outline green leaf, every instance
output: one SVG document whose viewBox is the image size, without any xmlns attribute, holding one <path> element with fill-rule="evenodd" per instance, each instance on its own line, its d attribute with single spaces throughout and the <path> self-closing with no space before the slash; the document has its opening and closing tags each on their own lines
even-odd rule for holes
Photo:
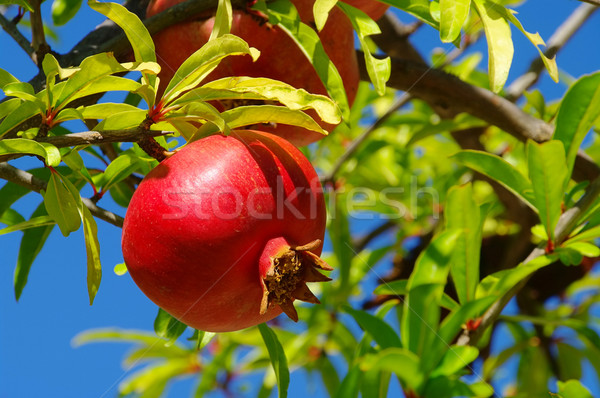
<svg viewBox="0 0 600 398">
<path fill-rule="evenodd" d="M 498 182 L 518 196 L 528 205 L 535 210 L 533 188 L 530 181 L 518 170 L 509 163 L 500 157 L 483 151 L 467 150 L 459 152 L 452 156 L 459 162 L 468 167 Z"/>
<path fill-rule="evenodd" d="M 460 37 L 460 33 L 463 25 L 468 17 L 471 0 L 439 0 L 440 12 L 440 38 L 442 42 L 446 42 L 448 43 L 453 42 Z"/>
<path fill-rule="evenodd" d="M 53 167 L 57 167 L 61 160 L 60 150 L 53 145 L 46 143 L 39 143 L 32 140 L 20 138 L 14 138 L 12 139 L 5 139 L 0 141 L 0 154 L 17 154 L 21 153 L 37 155 L 44 158 L 47 165 Z"/>
<path fill-rule="evenodd" d="M 46 104 L 40 99 L 36 96 L 33 87 L 29 83 L 21 82 L 17 82 L 13 83 L 9 83 L 3 87 L 4 92 L 7 97 L 14 97 L 30 102 L 34 103 L 39 108 L 40 112 L 45 113 L 47 108 Z"/>
<path fill-rule="evenodd" d="M 0 126 L 0 139 L 10 131 L 15 128 L 28 119 L 36 115 L 36 114 L 40 114 L 40 110 L 36 103 L 32 102 L 22 102 L 20 106 L 15 109 L 11 112 L 7 114 L 5 118 L 1 121 Z"/>
<path fill-rule="evenodd" d="M 511 269 L 499 271 L 485 277 L 480 283 L 477 290 L 476 298 L 491 296 L 499 298 L 505 294 L 520 281 L 539 269 L 550 264 L 558 259 L 557 255 L 552 254 L 538 257 L 526 263 L 521 263 L 516 267 Z"/>
<path fill-rule="evenodd" d="M 15 111 L 21 105 L 22 101 L 18 98 L 14 98 L 10 99 L 7 99 L 0 103 L 0 120 L 4 118 L 9 114 Z"/>
<path fill-rule="evenodd" d="M 375 294 L 382 295 L 396 295 L 401 296 L 406 294 L 407 290 L 406 285 L 407 287 L 408 280 L 393 280 L 395 281 L 386 282 L 378 286 L 374 291 Z M 458 308 L 459 304 L 453 299 L 445 293 L 442 297 L 440 305 L 445 308 L 451 311 Z"/>
<path fill-rule="evenodd" d="M 213 39 L 230 33 L 232 24 L 233 14 L 231 2 L 230 0 L 218 0 L 218 5 L 213 28 L 210 36 L 209 41 Z"/>
<path fill-rule="evenodd" d="M 26 222 L 25 218 L 18 212 L 11 208 L 9 208 L 4 211 L 0 213 L 0 223 L 4 224 L 8 226 L 12 226 Z M 0 230 L 0 234 L 5 233 L 4 230 Z"/>
<path fill-rule="evenodd" d="M 266 13 L 269 17 L 271 22 L 276 22 L 280 28 L 290 36 L 313 65 L 318 75 L 326 88 L 329 95 L 337 104 L 340 108 L 344 121 L 350 117 L 350 109 L 342 79 L 337 69 L 326 53 L 317 34 L 312 28 L 301 22 L 298 14 L 292 3 L 286 0 L 276 0 L 268 3 L 262 0 L 256 3 L 255 8 Z"/>
<path fill-rule="evenodd" d="M 531 181 L 534 194 L 534 203 L 540 215 L 540 219 L 546 230 L 548 236 L 554 242 L 554 231 L 561 213 L 561 204 L 563 199 L 564 193 L 565 180 L 568 179 L 564 148 L 560 141 L 553 140 L 542 144 L 538 144 L 532 141 L 528 141 L 527 146 L 527 152 L 529 171 L 529 176 Z"/>
<path fill-rule="evenodd" d="M 156 62 L 156 55 L 153 41 L 148 31 L 140 19 L 134 14 L 121 5 L 114 3 L 101 3 L 94 0 L 88 0 L 88 5 L 93 9 L 109 18 L 123 29 L 133 49 L 135 62 Z M 151 73 L 142 72 L 142 83 L 152 87 L 156 87 L 156 75 Z M 152 107 L 154 104 L 152 103 L 148 106 Z"/>
<path fill-rule="evenodd" d="M 297 89 L 285 83 L 276 80 L 265 78 L 237 77 L 230 77 L 209 82 L 201 87 L 188 92 L 173 104 L 183 104 L 190 101 L 203 101 L 237 99 L 276 101 L 293 110 L 301 110 L 314 109 L 324 122 L 331 124 L 338 124 L 341 120 L 341 115 L 338 107 L 329 97 L 309 93 L 303 89 Z"/>
<path fill-rule="evenodd" d="M 315 25 L 319 33 L 323 29 L 326 23 L 329 16 L 330 11 L 334 8 L 336 4 L 339 4 L 337 0 L 315 0 L 313 7 L 313 13 Z"/>
<path fill-rule="evenodd" d="M 346 14 L 349 18 L 357 35 L 364 54 L 366 68 L 370 79 L 373 84 L 376 91 L 379 95 L 384 95 L 387 82 L 391 74 L 391 59 L 389 56 L 382 59 L 374 57 L 371 52 L 370 47 L 367 41 L 368 36 L 380 34 L 381 31 L 377 23 L 370 18 L 365 13 L 358 9 L 339 1 L 338 5 Z"/>
<path fill-rule="evenodd" d="M 600 248 L 596 245 L 591 243 L 585 242 L 572 242 L 568 241 L 563 244 L 564 248 L 565 247 L 576 251 L 580 253 L 581 255 L 592 258 L 600 256 Z"/>
<path fill-rule="evenodd" d="M 100 258 L 100 247 L 97 234 L 97 225 L 91 213 L 87 207 L 81 205 L 85 243 L 86 247 L 87 265 L 87 282 L 90 305 L 92 304 L 97 293 L 101 281 L 102 273 Z"/>
<path fill-rule="evenodd" d="M 374 341 L 383 349 L 391 347 L 401 347 L 400 339 L 397 334 L 390 325 L 380 318 L 363 311 L 354 310 L 350 307 L 346 306 L 342 309 L 353 317 L 363 330 L 370 334 Z"/>
<path fill-rule="evenodd" d="M 538 33 L 533 34 L 526 31 L 519 20 L 515 16 L 516 12 L 504 7 L 497 7 L 498 11 L 502 14 L 504 18 L 518 28 L 531 42 L 535 46 L 539 53 L 540 57 L 550 76 L 554 82 L 559 82 L 559 74 L 556 62 L 556 56 L 550 59 L 544 53 L 538 46 L 546 44 Z"/>
<path fill-rule="evenodd" d="M 57 172 L 52 172 L 45 193 L 43 190 L 44 202 L 45 206 L 48 213 L 56 222 L 60 229 L 62 234 L 66 237 L 72 232 L 78 230 L 81 224 L 81 219 L 76 200 L 71 193 L 63 184 Z"/>
<path fill-rule="evenodd" d="M 7 227 L 0 230 L 0 235 L 23 230 L 28 230 L 26 229 L 41 227 L 56 224 L 53 218 L 49 216 L 40 216 L 38 217 L 34 217 L 26 221 L 11 225 Z"/>
<path fill-rule="evenodd" d="M 425 376 L 420 371 L 420 361 L 418 356 L 406 349 L 393 347 L 383 350 L 376 354 L 366 355 L 362 360 L 360 366 L 363 371 L 374 369 L 384 370 L 395 373 L 402 383 L 403 387 L 416 391 L 420 389 L 425 380 Z"/>
<path fill-rule="evenodd" d="M 464 231 L 457 240 L 450 271 L 459 300 L 462 304 L 474 299 L 477 286 L 479 282 L 479 274 L 482 233 L 480 215 L 480 209 L 474 199 L 472 184 L 461 186 L 456 186 L 450 189 L 448 196 L 444 213 L 447 229 L 455 229 Z"/>
<path fill-rule="evenodd" d="M 123 180 L 142 167 L 140 159 L 127 153 L 124 153 L 111 162 L 105 171 L 99 184 L 101 186 L 103 191 L 107 191 L 115 184 Z"/>
<path fill-rule="evenodd" d="M 467 366 L 477 358 L 479 354 L 479 350 L 477 348 L 470 346 L 458 346 L 454 345 L 449 347 L 442 358 L 440 363 L 430 375 L 430 378 L 434 378 L 440 376 L 451 376 L 457 373 L 462 369 Z"/>
<path fill-rule="evenodd" d="M 554 135 L 554 139 L 562 142 L 565 148 L 567 165 L 568 170 L 567 175 L 571 175 L 577 153 L 585 137 L 600 116 L 600 72 L 580 78 L 577 82 L 570 87 L 562 100 L 556 119 L 556 127 Z"/>
<path fill-rule="evenodd" d="M 245 41 L 235 36 L 229 34 L 225 34 L 208 42 L 188 58 L 178 69 L 165 90 L 162 100 L 165 106 L 177 98 L 180 94 L 195 87 L 216 68 L 223 58 L 232 55 L 251 55 L 253 59 L 257 58 L 259 54 L 258 50 L 249 47 Z"/>
<path fill-rule="evenodd" d="M 435 237 L 424 251 L 418 256 L 414 269 L 407 284 L 408 294 L 405 300 L 401 323 L 401 333 L 403 341 L 403 346 L 420 356 L 426 352 L 436 338 L 436 334 L 440 317 L 440 302 L 450 269 L 452 253 L 460 232 L 448 230 Z"/>
<path fill-rule="evenodd" d="M 159 308 L 158 313 L 155 319 L 154 323 L 154 327 L 155 333 L 159 336 L 168 340 L 165 345 L 169 346 L 173 344 L 183 333 L 187 329 L 187 325 L 181 322 L 172 316 L 161 308 Z"/>
<path fill-rule="evenodd" d="M 182 134 L 187 141 L 192 141 L 196 139 L 200 133 L 196 134 L 199 128 L 193 124 L 198 122 L 202 123 L 209 122 L 202 131 L 221 132 L 229 134 L 231 130 L 231 126 L 229 126 L 221 113 L 214 107 L 208 103 L 202 102 L 192 102 L 184 106 L 176 112 L 172 112 L 168 114 L 163 118 L 164 122 L 171 124 L 174 128 Z M 158 125 L 154 127 L 160 127 L 160 123 Z"/>
<path fill-rule="evenodd" d="M 263 323 L 258 325 L 259 330 L 264 341 L 275 373 L 278 384 L 278 398 L 286 398 L 290 380 L 289 370 L 285 353 L 282 346 L 273 330 L 269 328 L 266 324 Z"/>
<path fill-rule="evenodd" d="M 361 380 L 361 371 L 358 364 L 352 367 L 346 374 L 334 398 L 358 398 L 360 382 Z"/>
<path fill-rule="evenodd" d="M 55 224 L 44 226 L 25 230 L 21 241 L 14 276 L 14 287 L 15 297 L 17 301 L 19 300 L 27 281 L 32 264 L 44 245 Z M 43 202 L 36 208 L 32 214 L 31 219 L 35 219 L 39 217 L 48 216 Z"/>
<path fill-rule="evenodd" d="M 217 333 L 212 332 L 208 332 L 196 330 L 195 334 L 196 336 L 195 341 L 196 339 L 196 350 L 200 350 L 206 346 L 217 334 Z"/>
<path fill-rule="evenodd" d="M 559 381 L 557 382 L 558 388 L 558 392 L 562 398 L 593 398 L 593 396 L 588 389 L 583 386 L 579 380 L 569 380 L 565 382 Z"/>
<path fill-rule="evenodd" d="M 65 24 L 75 16 L 79 10 L 82 4 L 82 0 L 54 0 L 52 4 L 52 10 L 51 8 L 53 22 L 55 26 L 60 26 Z"/>
<path fill-rule="evenodd" d="M 226 111 L 221 114 L 227 125 L 232 129 L 263 123 L 287 124 L 302 127 L 308 130 L 315 131 L 324 135 L 329 134 L 325 130 L 308 115 L 302 111 L 292 110 L 282 106 L 270 105 L 259 105 L 257 106 L 241 106 Z M 205 135 L 215 133 L 216 125 L 205 124 L 190 141 L 197 139 Z"/>
<path fill-rule="evenodd" d="M 125 275 L 127 272 L 127 267 L 125 263 L 121 263 L 114 266 L 114 273 L 119 276 Z"/>
<path fill-rule="evenodd" d="M 473 3 L 482 21 L 486 35 L 488 46 L 490 85 L 493 92 L 499 92 L 503 87 L 507 79 L 513 56 L 514 50 L 509 22 L 505 19 L 505 10 L 503 6 L 488 0 L 473 0 Z"/>
<path fill-rule="evenodd" d="M 81 332 L 74 337 L 71 344 L 76 347 L 91 343 L 118 342 L 129 342 L 146 346 L 151 346 L 162 340 L 154 334 L 150 332 L 144 332 L 136 330 L 129 330 L 114 328 L 102 328 L 98 329 L 93 329 Z"/>
<path fill-rule="evenodd" d="M 420 20 L 439 30 L 439 24 L 432 16 L 430 10 L 430 6 L 431 2 L 428 0 L 389 0 L 384 2 L 389 4 L 406 12 L 414 16 Z"/>
</svg>

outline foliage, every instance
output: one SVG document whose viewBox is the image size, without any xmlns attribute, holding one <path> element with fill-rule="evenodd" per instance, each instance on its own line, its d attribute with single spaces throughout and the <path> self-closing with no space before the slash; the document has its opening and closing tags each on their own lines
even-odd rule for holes
<svg viewBox="0 0 600 398">
<path fill-rule="evenodd" d="M 15 299 L 21 298 L 33 263 L 55 225 L 64 236 L 84 230 L 90 304 L 101 286 L 101 239 L 97 235 L 96 218 L 119 224 L 119 217 L 98 207 L 107 192 L 115 201 L 114 212 L 124 213 L 136 183 L 160 161 L 153 151 L 166 152 L 208 135 L 263 123 L 291 124 L 327 134 L 306 110 L 324 122 L 341 125 L 329 137 L 303 150 L 323 176 L 329 214 L 327 262 L 335 268 L 334 280 L 320 290 L 321 305 L 299 306 L 300 325 L 281 319 L 239 332 L 216 334 L 190 329 L 161 309 L 154 323 L 155 333 L 115 329 L 85 331 L 74 339 L 77 344 L 105 341 L 134 343 L 135 349 L 124 359 L 128 363 L 148 362 L 119 385 L 122 396 L 159 397 L 180 375 L 198 379 L 194 397 L 219 389 L 233 394 L 230 380 L 261 372 L 264 376 L 258 397 L 284 396 L 297 368 L 319 375 L 328 394 L 337 397 L 385 397 L 396 379 L 407 397 L 488 397 L 499 393 L 495 374 L 512 358 L 518 358 L 518 370 L 512 382 L 516 396 L 547 396 L 550 381 L 559 380 L 551 395 L 564 398 L 592 396 L 580 382 L 583 364 L 589 363 L 600 375 L 600 342 L 591 310 L 600 297 L 597 276 L 589 271 L 599 255 L 600 219 L 598 167 L 598 131 L 600 119 L 600 72 L 578 78 L 559 101 L 547 103 L 540 92 L 527 86 L 522 104 L 497 117 L 481 120 L 464 109 L 448 114 L 426 98 L 410 98 L 410 108 L 392 78 L 403 71 L 378 49 L 379 26 L 361 11 L 345 3 L 317 1 L 314 8 L 317 29 L 323 26 L 332 7 L 340 7 L 351 20 L 364 56 L 365 78 L 353 107 L 349 106 L 338 71 L 324 51 L 314 28 L 301 22 L 296 10 L 287 0 L 258 1 L 254 8 L 284 29 L 312 61 L 330 97 L 313 94 L 267 78 L 232 77 L 213 81 L 204 80 L 226 57 L 260 57 L 260 52 L 230 33 L 231 3 L 219 0 L 218 28 L 209 42 L 187 59 L 159 97 L 159 70 L 151 35 L 138 16 L 121 5 L 90 0 L 88 5 L 123 29 L 134 59 L 108 51 L 90 54 L 76 66 L 61 66 L 61 57 L 35 46 L 44 82 L 23 82 L 0 68 L 0 88 L 6 96 L 0 103 L 0 163 L 27 155 L 39 159 L 39 167 L 25 172 L 39 183 L 22 182 L 8 162 L 0 164 L 0 178 L 7 180 L 0 189 L 0 234 L 23 232 L 14 278 Z M 457 79 L 500 102 L 514 53 L 510 26 L 514 26 L 540 50 L 540 60 L 553 80 L 559 80 L 555 57 L 545 55 L 541 36 L 527 32 L 505 1 L 385 0 L 394 11 L 439 30 L 440 40 L 459 46 L 462 57 L 436 60 L 449 85 Z M 54 0 L 51 17 L 57 26 L 77 16 L 81 1 Z M 530 131 L 507 128 L 504 119 L 530 117 L 554 133 L 542 139 Z M 462 53 L 483 34 L 487 41 L 489 62 L 486 76 L 478 67 L 478 53 Z M 72 144 L 73 128 L 98 132 L 111 140 Z M 28 219 L 19 210 L 22 197 L 39 191 L 37 208 Z M 262 105 L 245 105 L 221 112 L 212 104 L 220 100 L 267 101 Z M 21 0 L 4 3 L 39 13 L 39 2 Z M 489 350 L 498 335 L 512 339 L 509 345 L 496 353 Z M 367 218 L 373 234 L 357 237 L 356 223 Z M 109 102 L 99 98 L 111 92 L 128 92 L 124 102 Z M 518 314 L 499 313 L 516 296 Z M 92 187 L 93 198 L 82 198 L 83 187 Z M 559 337 L 564 328 L 574 332 L 572 340 Z M 582 142 L 593 162 L 583 163 Z M 561 297 L 556 306 L 546 305 L 548 297 Z M 114 271 L 127 278 L 123 264 Z M 380 275 L 380 264 L 386 264 L 387 275 Z M 95 168 L 99 158 L 107 165 Z"/>
</svg>

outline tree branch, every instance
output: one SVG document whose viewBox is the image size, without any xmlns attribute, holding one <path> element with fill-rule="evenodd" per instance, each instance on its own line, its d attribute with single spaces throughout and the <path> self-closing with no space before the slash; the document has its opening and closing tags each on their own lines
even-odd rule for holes
<svg viewBox="0 0 600 398">
<path fill-rule="evenodd" d="M 47 188 L 47 183 L 27 172 L 14 167 L 4 162 L 0 162 L 0 178 L 4 179 L 39 193 Z M 99 207 L 90 200 L 86 198 L 81 198 L 84 204 L 94 216 L 118 227 L 123 227 L 123 218 L 109 211 Z"/>
<path fill-rule="evenodd" d="M 42 0 L 34 0 L 31 2 L 33 9 L 30 13 L 31 19 L 32 41 L 32 46 L 34 50 L 34 61 L 41 69 L 41 64 L 46 54 L 50 52 L 50 47 L 47 43 L 45 38 L 44 27 L 41 12 L 41 6 Z"/>
<path fill-rule="evenodd" d="M 169 135 L 174 133 L 169 131 L 153 130 L 147 130 L 140 127 L 130 129 L 118 130 L 90 131 L 68 134 L 60 136 L 51 136 L 40 138 L 34 138 L 34 141 L 49 143 L 59 148 L 72 146 L 101 144 L 115 142 L 137 142 L 146 138 Z M 27 155 L 28 154 L 12 154 L 8 155 L 0 155 L 0 162 L 3 162 Z"/>
<path fill-rule="evenodd" d="M 592 5 L 599 7 L 600 5 L 600 0 L 578 0 Z"/>
<path fill-rule="evenodd" d="M 596 178 L 588 188 L 585 193 L 574 206 L 563 213 L 559 220 L 555 230 L 556 242 L 562 242 L 573 230 L 577 225 L 582 215 L 593 206 L 596 200 L 600 195 L 600 178 Z M 497 319 L 506 305 L 527 283 L 530 278 L 533 274 L 521 280 L 489 308 L 483 316 L 481 323 L 475 331 L 470 332 L 465 330 L 461 336 L 457 340 L 457 345 L 476 345 L 488 327 L 492 325 Z M 538 247 L 531 252 L 527 258 L 523 261 L 523 265 L 545 254 L 545 247 Z"/>
<path fill-rule="evenodd" d="M 8 20 L 0 13 L 0 25 L 4 31 L 8 33 L 23 50 L 31 57 L 33 56 L 34 52 L 33 48 L 26 37 L 18 30 L 17 25 L 12 22 Z"/>
</svg>

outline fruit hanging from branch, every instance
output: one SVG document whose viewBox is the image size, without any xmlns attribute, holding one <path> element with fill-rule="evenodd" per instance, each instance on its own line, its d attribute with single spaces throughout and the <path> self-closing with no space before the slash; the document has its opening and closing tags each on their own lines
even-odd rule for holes
<svg viewBox="0 0 600 398">
<path fill-rule="evenodd" d="M 261 51 L 261 56 L 254 63 L 250 57 L 228 57 L 207 77 L 206 81 L 232 76 L 266 77 L 281 81 L 314 94 L 327 95 L 327 91 L 310 61 L 292 39 L 279 26 L 269 24 L 266 20 L 254 13 L 250 13 L 246 10 L 234 10 L 231 33 L 243 39 L 251 46 Z M 160 79 L 162 90 L 173 76 L 178 67 L 194 52 L 207 42 L 216 21 L 214 17 L 178 24 L 167 28 L 153 36 L 158 62 L 161 67 Z M 324 28 L 319 34 L 323 48 L 340 73 L 349 103 L 352 104 L 358 88 L 359 73 L 354 44 L 354 33 L 352 25 L 349 20 L 340 9 L 334 7 Z M 260 129 L 279 135 L 299 146 L 306 145 L 322 139 L 323 135 L 294 126 L 278 125 L 276 126 L 260 126 Z M 313 0 L 293 0 L 302 21 L 309 25 L 315 25 L 312 10 Z M 148 5 L 146 17 L 150 17 L 184 0 L 154 0 Z M 320 122 L 326 130 L 331 131 L 335 126 Z M 316 114 L 308 112 L 312 117 Z"/>
<path fill-rule="evenodd" d="M 305 283 L 331 280 L 317 270 L 332 270 L 320 257 L 326 222 L 325 204 L 318 176 L 310 163 L 296 147 L 282 138 L 263 132 L 245 130 L 232 132 L 229 136 L 213 135 L 189 144 L 161 163 L 146 176 L 133 195 L 124 222 L 122 244 L 124 258 L 133 280 L 151 300 L 184 323 L 200 330 L 218 332 L 238 330 L 270 320 L 283 312 L 297 322 L 298 316 L 293 304 L 295 298 L 315 304 L 319 302 Z"/>
</svg>

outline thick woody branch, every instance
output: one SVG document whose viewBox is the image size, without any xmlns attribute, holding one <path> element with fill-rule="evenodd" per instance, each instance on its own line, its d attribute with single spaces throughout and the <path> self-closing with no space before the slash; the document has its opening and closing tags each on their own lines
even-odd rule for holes
<svg viewBox="0 0 600 398">
<path fill-rule="evenodd" d="M 44 27 L 41 12 L 41 6 L 42 0 L 33 0 L 31 3 L 33 7 L 33 11 L 30 12 L 31 18 L 32 42 L 32 46 L 34 50 L 34 62 L 41 68 L 42 61 L 45 55 L 50 52 L 50 47 L 47 43 L 45 38 Z"/>
<path fill-rule="evenodd" d="M 600 195 L 600 178 L 596 178 L 574 207 L 566 211 L 560 218 L 555 230 L 556 242 L 560 243 L 565 239 L 578 224 L 582 215 L 593 206 L 596 200 Z M 457 345 L 476 345 L 488 327 L 492 325 L 498 318 L 504 308 L 511 299 L 527 284 L 529 277 L 521 280 L 489 308 L 483 316 L 480 326 L 473 332 L 466 331 L 461 335 L 457 341 Z M 544 255 L 545 251 L 544 247 L 538 247 L 532 251 L 522 264 L 526 264 L 538 257 Z"/>
<path fill-rule="evenodd" d="M 39 193 L 47 188 L 47 183 L 27 172 L 14 167 L 4 162 L 0 162 L 0 178 L 4 179 Z M 123 227 L 123 218 L 111 212 L 99 207 L 90 200 L 86 198 L 81 198 L 84 204 L 94 216 L 118 227 Z"/>
<path fill-rule="evenodd" d="M 8 33 L 15 41 L 30 57 L 35 53 L 33 48 L 25 36 L 23 36 L 14 23 L 6 19 L 4 15 L 0 14 L 0 25 L 4 31 Z"/>
<path fill-rule="evenodd" d="M 445 111 L 449 117 L 463 112 L 471 114 L 523 140 L 528 138 L 540 142 L 549 140 L 553 133 L 553 126 L 524 112 L 518 106 L 488 90 L 468 84 L 457 77 L 438 69 L 433 69 L 419 63 L 402 59 L 392 58 L 392 71 L 388 86 L 408 93 L 424 100 L 437 109 Z M 361 76 L 367 76 L 366 68 L 362 57 L 359 56 Z"/>
</svg>

